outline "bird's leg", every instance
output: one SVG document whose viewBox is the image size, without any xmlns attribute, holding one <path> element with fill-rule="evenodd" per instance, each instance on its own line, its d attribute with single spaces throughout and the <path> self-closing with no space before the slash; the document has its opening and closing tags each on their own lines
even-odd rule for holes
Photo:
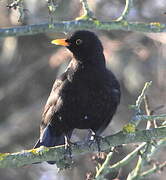
<svg viewBox="0 0 166 180">
<path fill-rule="evenodd" d="M 89 128 L 88 140 L 88 144 L 90 141 L 90 146 L 94 143 L 96 143 L 98 148 L 98 152 L 101 152 L 100 142 L 103 141 L 107 143 L 109 145 L 110 145 L 109 141 L 108 141 L 104 138 L 101 136 L 100 136 L 96 133 L 90 129 Z"/>
<path fill-rule="evenodd" d="M 75 142 L 71 142 L 70 137 L 71 139 L 72 132 L 73 131 L 69 132 L 64 135 L 65 141 L 65 149 L 67 153 L 68 155 L 69 153 L 69 156 L 72 160 L 72 148 L 71 147 L 72 145 L 77 146 L 77 143 Z"/>
<path fill-rule="evenodd" d="M 72 160 L 72 152 L 71 148 L 72 142 L 70 141 L 68 136 L 66 135 L 64 136 L 65 140 L 65 149 L 67 153 L 68 155 L 69 153 L 69 156 Z"/>
<path fill-rule="evenodd" d="M 87 142 L 92 141 L 94 141 L 94 137 L 95 133 L 90 129 L 88 129 L 88 135 L 86 139 Z"/>
<path fill-rule="evenodd" d="M 103 139 L 102 137 L 97 135 L 95 132 L 90 129 L 89 130 L 88 137 L 87 141 L 90 147 L 93 143 L 96 143 L 98 148 L 98 152 L 101 152 L 100 142 L 102 138 Z"/>
<path fill-rule="evenodd" d="M 93 135 L 94 137 L 94 141 L 96 142 L 98 149 L 99 154 L 101 151 L 100 143 L 103 138 L 104 137 L 99 136 L 95 134 Z"/>
</svg>

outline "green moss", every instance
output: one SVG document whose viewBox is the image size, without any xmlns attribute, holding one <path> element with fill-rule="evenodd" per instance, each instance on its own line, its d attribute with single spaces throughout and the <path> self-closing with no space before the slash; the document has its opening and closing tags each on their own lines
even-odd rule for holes
<svg viewBox="0 0 166 180">
<path fill-rule="evenodd" d="M 49 29 L 54 29 L 55 28 L 54 24 L 50 24 L 48 25 Z"/>
<path fill-rule="evenodd" d="M 28 152 L 31 152 L 33 154 L 37 154 L 39 152 L 35 149 L 33 149 Z"/>
<path fill-rule="evenodd" d="M 101 24 L 99 20 L 97 20 L 97 19 L 93 21 L 98 27 L 100 24 Z"/>
<path fill-rule="evenodd" d="M 123 20 L 122 23 L 124 26 L 128 26 L 128 22 Z"/>
<path fill-rule="evenodd" d="M 4 158 L 5 157 L 9 155 L 9 153 L 0 153 L 0 160 L 1 162 Z"/>
<path fill-rule="evenodd" d="M 136 130 L 136 126 L 133 124 L 131 123 L 129 123 L 123 127 L 123 132 L 128 133 L 134 133 Z"/>
</svg>

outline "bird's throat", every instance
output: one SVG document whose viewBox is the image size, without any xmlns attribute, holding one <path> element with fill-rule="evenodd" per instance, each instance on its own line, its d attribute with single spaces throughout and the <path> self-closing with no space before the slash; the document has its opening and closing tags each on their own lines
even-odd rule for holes
<svg viewBox="0 0 166 180">
<path fill-rule="evenodd" d="M 104 54 L 103 53 L 99 55 L 97 54 L 95 54 L 91 56 L 84 56 L 86 57 L 82 56 L 81 57 L 79 56 L 74 56 L 76 61 L 77 62 L 79 66 L 87 67 L 92 66 L 103 68 L 105 68 L 106 65 L 105 60 Z"/>
</svg>

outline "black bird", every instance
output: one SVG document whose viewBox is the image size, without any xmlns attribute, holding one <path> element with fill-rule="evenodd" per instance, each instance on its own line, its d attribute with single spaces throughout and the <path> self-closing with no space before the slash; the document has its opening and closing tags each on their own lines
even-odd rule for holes
<svg viewBox="0 0 166 180">
<path fill-rule="evenodd" d="M 112 72 L 106 69 L 105 58 L 103 52 L 103 47 L 99 39 L 93 32 L 83 30 L 81 31 L 77 31 L 67 39 L 59 39 L 51 41 L 53 44 L 66 46 L 73 54 L 73 58 L 65 72 L 56 80 L 54 84 L 50 95 L 45 106 L 44 111 L 42 117 L 42 121 L 40 129 L 40 138 L 36 144 L 34 148 L 36 148 L 42 145 L 48 147 L 65 144 L 66 143 L 65 138 L 69 142 L 73 129 L 77 128 L 80 129 L 89 129 L 93 131 L 97 137 L 107 127 L 116 111 L 118 105 L 120 101 L 120 88 L 119 84 L 117 80 Z"/>
</svg>

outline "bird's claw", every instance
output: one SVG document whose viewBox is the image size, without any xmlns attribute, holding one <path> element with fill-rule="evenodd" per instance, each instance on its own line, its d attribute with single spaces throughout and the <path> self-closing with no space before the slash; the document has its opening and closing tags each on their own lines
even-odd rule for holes
<svg viewBox="0 0 166 180">
<path fill-rule="evenodd" d="M 98 152 L 101 152 L 101 146 L 100 145 L 101 141 L 107 143 L 108 146 L 110 146 L 110 142 L 105 138 L 101 136 L 99 136 L 94 133 L 92 134 L 91 134 L 90 138 L 88 140 L 89 147 L 91 147 L 92 144 L 96 143 L 97 144 Z"/>
<path fill-rule="evenodd" d="M 71 160 L 72 158 L 72 150 L 71 146 L 77 146 L 77 143 L 73 142 L 71 142 L 66 136 L 65 139 L 65 149 L 67 156 L 68 154 Z"/>
<path fill-rule="evenodd" d="M 65 155 L 67 155 L 71 160 L 72 158 L 72 151 L 71 147 L 72 143 L 66 136 L 65 139 Z"/>
<path fill-rule="evenodd" d="M 104 139 L 103 138 L 102 136 L 99 136 L 95 134 L 93 134 L 88 141 L 89 147 L 93 146 L 91 145 L 95 143 L 97 144 L 98 152 L 101 152 L 100 142 Z"/>
</svg>

